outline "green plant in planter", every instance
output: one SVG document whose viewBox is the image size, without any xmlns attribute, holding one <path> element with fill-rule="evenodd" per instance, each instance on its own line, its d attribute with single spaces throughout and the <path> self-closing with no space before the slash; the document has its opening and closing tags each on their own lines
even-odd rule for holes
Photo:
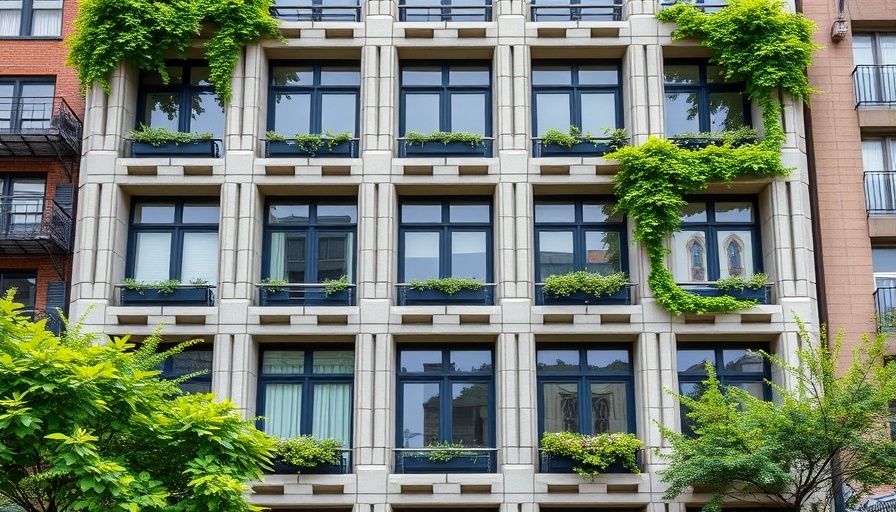
<svg viewBox="0 0 896 512">
<path fill-rule="evenodd" d="M 449 295 L 453 295 L 462 290 L 481 290 L 485 284 L 472 278 L 444 277 L 446 278 L 429 278 L 425 280 L 413 279 L 409 284 L 410 289 L 420 291 L 432 289 L 441 291 Z"/>
<path fill-rule="evenodd" d="M 146 290 L 153 289 L 162 294 L 170 294 L 175 292 L 180 286 L 180 282 L 176 279 L 162 280 L 149 283 L 134 280 L 133 278 L 127 278 L 123 280 L 125 289 L 137 291 L 142 295 L 144 294 Z"/>
<path fill-rule="evenodd" d="M 340 442 L 332 438 L 318 440 L 309 435 L 292 438 L 278 440 L 274 447 L 273 454 L 274 458 L 291 465 L 302 467 L 315 467 L 319 465 L 339 464 L 341 460 L 340 450 L 342 446 Z"/>
<path fill-rule="evenodd" d="M 349 287 L 351 283 L 349 282 L 347 275 L 343 274 L 339 279 L 324 279 L 321 283 L 325 285 L 323 290 L 325 296 L 329 296 L 342 291 Z"/>
<path fill-rule="evenodd" d="M 142 124 L 138 129 L 130 131 L 125 137 L 136 142 L 152 144 L 154 146 L 160 146 L 167 143 L 186 144 L 201 140 L 211 140 L 215 137 L 210 132 L 194 133 L 174 132 L 164 127 L 150 127 Z"/>
<path fill-rule="evenodd" d="M 715 133 L 709 132 L 685 132 L 677 134 L 674 139 L 711 139 L 719 141 L 721 143 L 729 143 L 732 147 L 736 147 L 757 142 L 757 130 L 749 126 L 742 126 L 738 128 Z"/>
<path fill-rule="evenodd" d="M 570 458 L 573 462 L 573 471 L 582 476 L 591 479 L 596 475 L 604 472 L 609 465 L 619 462 L 626 468 L 635 473 L 641 472 L 637 462 L 637 453 L 643 444 L 634 434 L 626 433 L 615 433 L 592 436 L 570 432 L 564 432 L 552 433 L 546 432 L 543 436 L 540 447 L 545 452 L 553 455 Z"/>
<path fill-rule="evenodd" d="M 604 295 L 612 295 L 624 287 L 629 282 L 626 274 L 622 272 L 613 273 L 605 276 L 599 273 L 594 273 L 586 271 L 577 271 L 564 274 L 548 276 L 544 281 L 543 290 L 557 297 L 566 297 L 577 292 L 584 292 L 598 297 Z"/>
<path fill-rule="evenodd" d="M 285 290 L 288 283 L 287 281 L 282 279 L 269 277 L 265 277 L 260 280 L 260 284 L 269 292 L 279 292 Z"/>
<path fill-rule="evenodd" d="M 420 452 L 429 460 L 433 462 L 447 462 L 458 457 L 470 457 L 474 462 L 478 457 L 480 453 L 472 451 L 462 451 L 466 447 L 461 443 L 454 443 L 445 441 L 443 442 L 431 443 L 426 446 L 427 452 Z"/>
<path fill-rule="evenodd" d="M 596 146 L 608 138 L 607 144 L 613 150 L 626 146 L 628 143 L 628 136 L 625 130 L 621 128 L 614 129 L 608 128 L 602 128 L 605 137 L 595 139 L 589 131 L 582 135 L 580 127 L 570 125 L 568 133 L 555 128 L 551 128 L 546 130 L 542 137 L 542 143 L 545 145 L 556 145 L 568 148 L 582 142 L 591 142 Z"/>
<path fill-rule="evenodd" d="M 470 144 L 474 148 L 480 144 L 482 136 L 479 134 L 464 132 L 434 132 L 427 134 L 423 134 L 413 131 L 408 131 L 404 137 L 408 145 L 422 145 L 427 142 L 439 142 L 446 145 L 450 143 L 457 142 Z"/>
<path fill-rule="evenodd" d="M 208 285 L 208 280 L 201 278 L 196 278 L 190 279 L 189 284 L 192 285 L 199 286 L 203 286 Z"/>
<path fill-rule="evenodd" d="M 265 136 L 265 140 L 269 142 L 285 142 L 289 139 L 284 135 L 283 135 L 271 130 L 272 131 L 267 131 Z"/>
<path fill-rule="evenodd" d="M 756 273 L 748 279 L 738 275 L 731 276 L 727 278 L 720 279 L 715 282 L 718 289 L 727 291 L 734 290 L 742 292 L 745 289 L 758 290 L 766 286 L 769 276 L 763 273 Z"/>
</svg>

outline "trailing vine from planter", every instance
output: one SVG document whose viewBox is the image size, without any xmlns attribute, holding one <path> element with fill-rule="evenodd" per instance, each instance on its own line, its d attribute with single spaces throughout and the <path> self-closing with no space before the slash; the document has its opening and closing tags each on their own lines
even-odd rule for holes
<svg viewBox="0 0 896 512">
<path fill-rule="evenodd" d="M 727 80 L 744 80 L 747 95 L 761 106 L 765 139 L 751 144 L 735 145 L 730 140 L 719 146 L 712 145 L 698 150 L 681 149 L 667 139 L 652 138 L 640 146 L 623 148 L 604 157 L 620 161 L 621 167 L 615 178 L 615 193 L 618 199 L 617 209 L 631 215 L 637 226 L 632 235 L 646 248 L 651 267 L 648 280 L 658 304 L 671 313 L 729 312 L 753 306 L 755 301 L 739 300 L 729 296 L 703 297 L 685 291 L 676 284 L 672 273 L 665 265 L 665 258 L 669 251 L 664 244 L 668 234 L 681 229 L 680 209 L 687 204 L 683 196 L 706 189 L 712 181 L 729 181 L 739 176 L 770 177 L 786 176 L 789 172 L 781 163 L 781 146 L 785 138 L 780 122 L 781 110 L 780 93 L 785 92 L 807 103 L 812 91 L 803 70 L 811 64 L 813 51 L 821 47 L 811 42 L 815 24 L 798 14 L 785 12 L 783 2 L 776 0 L 732 0 L 717 13 L 705 14 L 691 4 L 679 4 L 659 12 L 657 19 L 679 23 L 672 39 L 696 37 L 715 53 L 711 62 L 721 65 Z"/>
<path fill-rule="evenodd" d="M 210 25 L 214 31 L 213 37 L 205 42 L 205 53 L 210 69 L 209 81 L 223 102 L 231 99 L 231 78 L 242 48 L 260 38 L 269 37 L 285 40 L 277 28 L 279 22 L 268 14 L 272 0 L 80 0 L 78 15 L 74 22 L 75 31 L 68 43 L 71 49 L 67 63 L 78 70 L 80 84 L 84 90 L 98 82 L 106 93 L 110 93 L 109 77 L 119 62 L 125 60 L 140 70 L 159 72 L 166 84 L 169 78 L 165 68 L 165 59 L 175 55 L 185 59 L 185 52 L 204 24 Z"/>
</svg>

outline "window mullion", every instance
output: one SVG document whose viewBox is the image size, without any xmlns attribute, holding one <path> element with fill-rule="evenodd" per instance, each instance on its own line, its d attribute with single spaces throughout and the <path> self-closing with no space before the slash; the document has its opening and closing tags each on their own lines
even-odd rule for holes
<svg viewBox="0 0 896 512">
<path fill-rule="evenodd" d="M 20 23 L 20 36 L 31 36 L 33 32 L 33 0 L 22 0 L 22 9 L 20 14 L 21 18 Z"/>
<path fill-rule="evenodd" d="M 319 267 L 317 259 L 318 252 L 318 233 L 315 227 L 309 226 L 306 233 L 306 250 L 305 261 L 306 283 L 319 283 L 318 268 Z"/>
<path fill-rule="evenodd" d="M 309 121 L 309 132 L 312 134 L 318 134 L 323 135 L 322 122 L 322 91 L 320 87 L 316 86 L 311 91 L 310 111 L 311 118 Z"/>
</svg>

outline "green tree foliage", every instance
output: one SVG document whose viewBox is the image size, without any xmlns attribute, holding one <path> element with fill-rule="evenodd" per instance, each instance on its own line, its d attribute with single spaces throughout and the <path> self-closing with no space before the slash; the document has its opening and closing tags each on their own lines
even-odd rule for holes
<svg viewBox="0 0 896 512">
<path fill-rule="evenodd" d="M 197 37 L 204 24 L 214 30 L 214 34 L 204 45 L 210 69 L 209 80 L 221 98 L 228 102 L 232 92 L 230 83 L 236 63 L 244 46 L 263 37 L 283 38 L 277 29 L 278 21 L 269 15 L 270 0 L 80 0 L 79 13 L 74 23 L 75 30 L 68 44 L 71 49 L 67 63 L 78 70 L 80 83 L 85 89 L 98 81 L 108 95 L 110 91 L 109 79 L 112 72 L 122 59 L 142 70 L 158 71 L 167 83 L 168 77 L 164 63 L 166 58 L 183 57 L 192 40 Z"/>
<path fill-rule="evenodd" d="M 669 484 L 664 499 L 674 499 L 692 486 L 713 493 L 713 499 L 703 508 L 704 512 L 719 512 L 723 499 L 742 499 L 759 496 L 783 510 L 798 511 L 817 499 L 823 505 L 831 502 L 833 489 L 842 479 L 857 491 L 850 500 L 857 501 L 875 486 L 890 485 L 896 480 L 896 443 L 890 440 L 887 424 L 888 404 L 896 398 L 896 363 L 883 361 L 887 351 L 886 336 L 880 335 L 873 339 L 865 335 L 844 374 L 837 376 L 838 360 L 843 342 L 842 330 L 829 350 L 824 330 L 818 340 L 812 339 L 798 319 L 801 345 L 797 353 L 798 366 L 791 366 L 773 355 L 763 354 L 781 369 L 785 380 L 792 382 L 792 390 L 772 385 L 778 398 L 773 402 L 761 401 L 736 387 L 721 387 L 712 366 L 700 397 L 673 394 L 687 408 L 694 435 L 690 437 L 660 424 L 660 429 L 671 444 L 668 469 L 661 471 L 662 481 Z"/>
<path fill-rule="evenodd" d="M 260 477 L 259 464 L 268 464 L 272 441 L 239 415 L 231 401 L 215 401 L 212 394 L 181 394 L 176 382 L 160 379 L 156 367 L 167 357 L 184 349 L 187 343 L 158 355 L 159 336 L 149 337 L 138 349 L 126 339 L 116 339 L 105 345 L 90 344 L 92 337 L 73 327 L 60 339 L 44 329 L 44 321 L 34 323 L 19 314 L 9 295 L 0 301 L 0 495 L 30 512 L 60 512 L 66 510 L 106 512 L 167 511 L 243 511 L 252 509 L 246 500 L 247 479 Z"/>
</svg>

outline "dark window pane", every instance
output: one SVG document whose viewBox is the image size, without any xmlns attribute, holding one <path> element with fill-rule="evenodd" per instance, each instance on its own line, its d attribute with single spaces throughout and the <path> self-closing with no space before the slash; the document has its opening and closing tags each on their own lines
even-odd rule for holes
<svg viewBox="0 0 896 512">
<path fill-rule="evenodd" d="M 592 383 L 590 386 L 591 434 L 596 435 L 605 433 L 628 432 L 628 426 L 627 387 L 625 383 Z"/>
<path fill-rule="evenodd" d="M 461 205 L 449 205 L 449 218 L 451 223 L 488 223 L 490 220 L 490 210 L 489 205 L 465 204 Z"/>
<path fill-rule="evenodd" d="M 492 372 L 492 352 L 488 350 L 468 350 L 458 351 L 450 351 L 449 355 L 451 366 L 451 371 L 460 372 Z"/>
<path fill-rule="evenodd" d="M 714 133 L 736 129 L 742 127 L 745 119 L 744 110 L 744 102 L 742 93 L 732 92 L 727 93 L 709 93 L 710 109 L 710 132 Z"/>
<path fill-rule="evenodd" d="M 216 94 L 209 92 L 195 93 L 192 98 L 192 106 L 190 129 L 190 133 L 211 133 L 216 138 L 221 138 L 223 134 L 225 117 L 223 105 L 218 98 Z"/>
<path fill-rule="evenodd" d="M 586 254 L 585 269 L 590 272 L 598 272 L 605 275 L 615 272 L 621 271 L 621 264 L 620 253 L 621 249 L 620 234 L 617 232 L 608 232 L 590 231 L 586 232 L 585 247 Z"/>
<path fill-rule="evenodd" d="M 588 370 L 592 372 L 603 372 L 605 371 L 616 372 L 620 371 L 631 372 L 630 355 L 627 350 L 587 350 L 587 358 Z"/>
<path fill-rule="evenodd" d="M 355 224 L 357 221 L 357 206 L 353 205 L 326 205 L 320 204 L 317 209 L 317 222 L 331 224 Z"/>
<path fill-rule="evenodd" d="M 160 73 L 153 71 L 147 71 L 142 73 L 141 72 L 140 81 L 142 85 L 163 85 L 164 83 Z M 183 75 L 183 67 L 179 66 L 166 66 L 166 70 L 169 77 L 168 85 L 178 85 L 182 83 Z"/>
<path fill-rule="evenodd" d="M 442 352 L 435 350 L 402 350 L 400 354 L 400 371 L 405 372 L 438 372 L 442 371 Z"/>
<path fill-rule="evenodd" d="M 442 85 L 442 70 L 438 67 L 424 68 L 405 68 L 402 72 L 402 85 Z"/>
<path fill-rule="evenodd" d="M 292 136 L 296 134 L 308 134 L 310 130 L 311 106 L 311 94 L 286 93 L 284 94 L 275 94 L 275 103 L 274 126 L 273 131 L 286 136 Z"/>
<path fill-rule="evenodd" d="M 550 276 L 563 274 L 574 271 L 574 235 L 572 231 L 540 231 L 538 235 L 539 267 L 539 279 L 543 280 Z"/>
<path fill-rule="evenodd" d="M 579 350 L 537 350 L 537 367 L 538 371 L 565 372 L 578 372 L 580 368 Z"/>
<path fill-rule="evenodd" d="M 706 203 L 690 203 L 681 208 L 682 216 L 682 222 L 707 222 Z"/>
<path fill-rule="evenodd" d="M 149 93 L 146 98 L 146 109 L 144 113 L 144 124 L 156 128 L 166 128 L 172 131 L 176 132 L 180 131 L 178 123 L 180 107 L 180 95 L 177 93 Z"/>
<path fill-rule="evenodd" d="M 707 83 L 726 83 L 723 72 L 723 68 L 719 66 L 709 65 L 707 67 Z"/>
<path fill-rule="evenodd" d="M 687 350 L 677 350 L 677 367 L 679 372 L 705 372 L 705 362 L 709 361 L 712 365 L 716 365 L 714 351 L 710 349 L 687 349 Z"/>
<path fill-rule="evenodd" d="M 722 351 L 723 355 L 723 362 L 725 370 L 741 372 L 764 372 L 764 359 L 759 352 L 747 349 L 727 349 Z"/>
<path fill-rule="evenodd" d="M 664 81 L 667 83 L 692 83 L 699 82 L 699 66 L 695 65 L 672 65 L 666 64 L 664 67 Z"/>
<path fill-rule="evenodd" d="M 332 233 L 320 232 L 318 238 L 318 281 L 322 282 L 327 279 L 337 280 L 345 275 L 350 281 L 352 277 L 353 255 L 353 233 Z"/>
<path fill-rule="evenodd" d="M 219 216 L 219 207 L 216 205 L 183 205 L 182 221 L 185 223 L 212 224 L 218 224 Z"/>
<path fill-rule="evenodd" d="M 695 133 L 700 132 L 698 98 L 696 93 L 680 92 L 682 93 L 666 93 L 665 109 L 666 137 L 673 137 L 683 133 Z"/>
<path fill-rule="evenodd" d="M 208 66 L 192 66 L 190 74 L 190 81 L 191 85 L 198 86 L 209 86 L 213 85 L 209 82 L 209 73 L 210 71 Z"/>
<path fill-rule="evenodd" d="M 303 233 L 298 234 L 292 233 L 281 234 L 282 248 L 277 244 L 278 238 L 276 237 L 272 238 L 271 254 L 272 258 L 271 269 L 277 268 L 281 265 L 285 265 L 286 271 L 286 281 L 293 283 L 305 283 L 307 279 L 306 270 L 307 235 Z M 273 258 L 283 258 L 278 261 L 274 261 Z"/>
<path fill-rule="evenodd" d="M 421 448 L 440 441 L 439 425 L 440 421 L 440 400 L 439 383 L 402 383 L 403 395 L 403 404 L 401 420 L 403 429 L 402 433 L 403 447 L 408 448 Z"/>
<path fill-rule="evenodd" d="M 537 204 L 535 207 L 535 222 L 540 223 L 571 223 L 575 222 L 575 204 Z"/>
<path fill-rule="evenodd" d="M 289 66 L 277 66 L 273 68 L 272 74 L 273 76 L 272 85 L 290 85 L 313 86 L 313 74 L 312 67 L 308 66 L 299 67 Z"/>
<path fill-rule="evenodd" d="M 545 432 L 580 432 L 579 419 L 579 402 L 578 383 L 542 383 L 543 411 L 544 416 L 543 421 Z"/>
<path fill-rule="evenodd" d="M 442 206 L 439 204 L 404 204 L 401 208 L 401 223 L 440 223 L 442 220 Z"/>
<path fill-rule="evenodd" d="M 282 204 L 280 205 L 271 205 L 269 208 L 268 222 L 272 224 L 294 224 L 301 225 L 308 224 L 309 220 L 309 205 L 305 204 Z"/>
<path fill-rule="evenodd" d="M 210 372 L 212 368 L 213 350 L 187 350 L 171 357 L 171 370 L 174 375 L 183 375 L 201 371 L 206 371 Z"/>
<path fill-rule="evenodd" d="M 717 202 L 715 206 L 715 220 L 718 222 L 727 222 L 750 223 L 754 222 L 753 215 L 753 204 L 750 202 Z"/>
<path fill-rule="evenodd" d="M 451 412 L 452 434 L 452 442 L 461 444 L 466 447 L 488 447 L 491 442 L 489 438 L 489 427 L 491 423 L 489 409 L 489 401 L 488 384 L 482 383 L 453 383 L 452 388 L 452 403 Z"/>
</svg>

